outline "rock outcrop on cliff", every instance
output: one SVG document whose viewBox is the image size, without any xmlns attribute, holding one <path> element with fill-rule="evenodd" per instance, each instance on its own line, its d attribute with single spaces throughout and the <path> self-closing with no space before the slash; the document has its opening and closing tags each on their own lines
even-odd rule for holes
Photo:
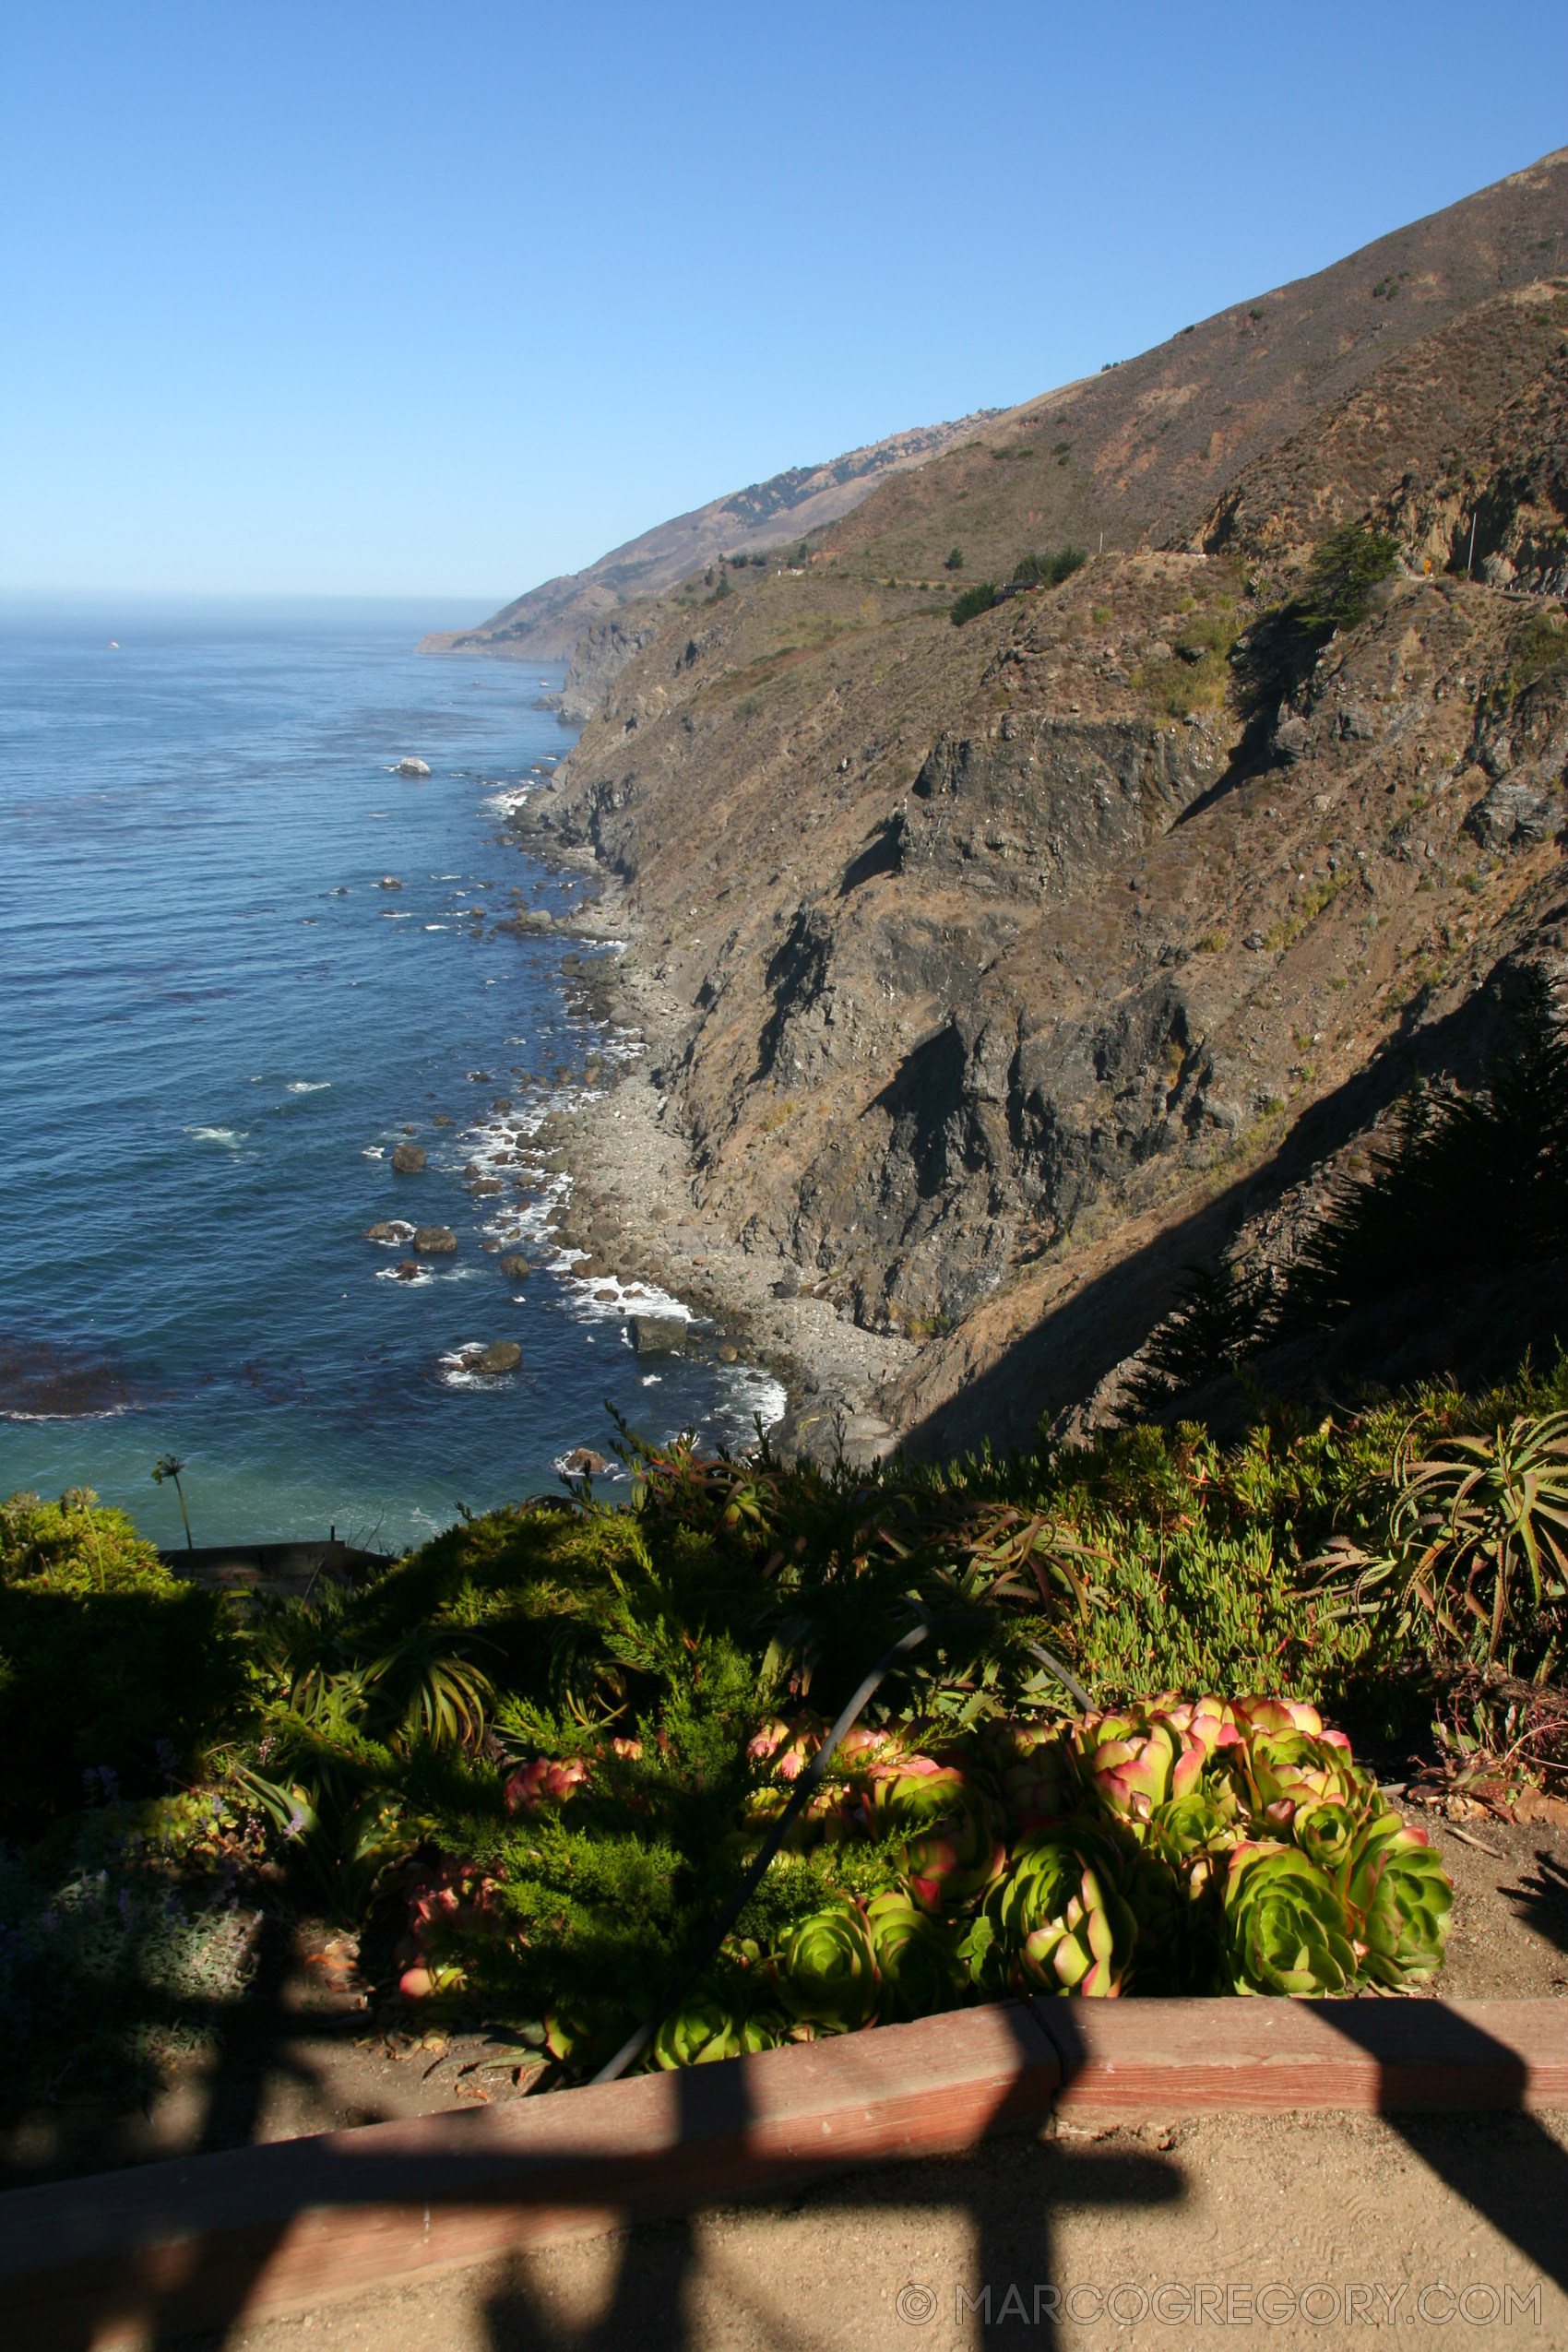
<svg viewBox="0 0 1568 2352">
<path fill-rule="evenodd" d="M 1182 1264 L 1251 1246 L 1287 1200 L 1307 1205 L 1418 1071 L 1479 1076 L 1505 973 L 1558 953 L 1568 719 L 1568 280 L 1537 275 L 1568 218 L 1568 153 L 1096 380 L 997 419 L 812 536 L 802 564 L 726 568 L 719 595 L 698 573 L 635 609 L 579 744 L 518 823 L 544 849 L 599 867 L 632 941 L 626 980 L 653 1005 L 663 1130 L 682 1136 L 681 1206 L 731 1248 L 899 1345 L 874 1412 L 926 1447 L 1017 1436 L 1105 1388 L 1166 1308 Z M 1351 624 L 1307 632 L 1285 611 L 1326 532 L 1361 523 L 1393 535 L 1400 561 Z M 999 578 L 1073 536 L 1090 554 L 1061 585 L 1029 587 L 955 628 L 943 558 L 961 547 L 965 579 Z"/>
</svg>

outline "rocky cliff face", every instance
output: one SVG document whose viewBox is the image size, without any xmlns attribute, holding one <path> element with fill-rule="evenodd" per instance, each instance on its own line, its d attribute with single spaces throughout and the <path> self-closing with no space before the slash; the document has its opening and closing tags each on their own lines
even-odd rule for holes
<svg viewBox="0 0 1568 2352">
<path fill-rule="evenodd" d="M 896 1347 L 874 1412 L 929 1447 L 1012 1434 L 1098 1389 L 1165 1310 L 1182 1259 L 1207 1256 L 1349 1148 L 1419 1068 L 1477 1075 L 1492 975 L 1538 953 L 1562 921 L 1568 634 L 1556 591 L 1568 553 L 1568 280 L 1494 292 L 1499 255 L 1526 269 L 1542 222 L 1568 213 L 1568 157 L 1496 192 L 1432 222 L 1392 239 L 1414 291 L 1389 296 L 1383 247 L 1277 299 L 1294 370 L 1228 351 L 1242 331 L 1223 320 L 1078 397 L 1083 450 L 1119 541 L 1057 588 L 1033 588 L 955 629 L 936 582 L 948 547 L 1000 576 L 1049 538 L 1045 504 L 1083 497 L 1030 410 L 889 484 L 815 540 L 802 569 L 750 576 L 716 601 L 699 578 L 638 614 L 645 640 L 613 673 L 574 754 L 521 825 L 546 849 L 596 865 L 635 939 L 624 977 L 652 1017 L 657 1113 L 685 1153 L 670 1204 L 704 1232 L 705 1264 L 756 1267 Z M 1396 532 L 1404 563 L 1354 627 L 1281 654 L 1279 608 L 1324 529 L 1363 517 Z M 1237 390 L 1253 402 L 1241 455 L 1227 438 Z M 1359 342 L 1350 331 L 1374 299 L 1385 315 Z M 1187 368 L 1191 395 L 1149 399 Z"/>
<path fill-rule="evenodd" d="M 541 697 L 542 702 L 555 708 L 564 723 L 580 727 L 591 719 L 607 699 L 612 686 L 629 663 L 662 632 L 666 618 L 655 607 L 644 609 L 634 606 L 614 612 L 588 626 L 577 639 L 561 692 Z"/>
</svg>

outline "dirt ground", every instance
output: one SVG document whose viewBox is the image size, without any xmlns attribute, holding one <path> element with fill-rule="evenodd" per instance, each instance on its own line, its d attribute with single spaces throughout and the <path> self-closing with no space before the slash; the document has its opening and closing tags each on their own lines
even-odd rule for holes
<svg viewBox="0 0 1568 2352">
<path fill-rule="evenodd" d="M 814 2189 L 789 2205 L 713 2213 L 407 2287 L 390 2287 L 301 2316 L 185 2341 L 184 2352 L 288 2352 L 298 2346 L 421 2352 L 916 2352 L 1015 2343 L 1145 2352 L 1145 2347 L 1346 2346 L 1389 2333 L 1410 2352 L 1437 2343 L 1568 2345 L 1568 2116 L 1411 2120 L 1318 2115 L 1212 2119 L 1099 2134 L 1088 2129 L 994 2142 L 968 2158 L 889 2168 Z"/>
<path fill-rule="evenodd" d="M 273 1998 L 239 2021 L 219 2058 L 183 2068 L 147 2106 L 123 2109 L 85 2096 L 35 2109 L 0 2133 L 0 2187 L 448 2109 L 470 2102 L 495 2104 L 529 2095 L 509 2068 L 487 2063 L 511 2038 L 424 2029 L 417 2017 L 385 2029 L 369 2015 L 355 1974 L 354 1939 L 308 1926 L 302 1929 Z M 1568 1829 L 1479 1818 L 1458 1825 L 1434 1819 L 1430 1828 L 1455 1885 L 1455 1906 L 1446 1963 L 1431 1998 L 1538 1998 L 1568 1993 Z"/>
</svg>

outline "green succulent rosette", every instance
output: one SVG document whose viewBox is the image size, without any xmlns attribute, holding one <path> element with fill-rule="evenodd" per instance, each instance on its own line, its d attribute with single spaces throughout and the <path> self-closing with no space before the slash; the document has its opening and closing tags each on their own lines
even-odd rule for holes
<svg viewBox="0 0 1568 2352">
<path fill-rule="evenodd" d="M 1122 1889 L 1131 1860 L 1108 1830 L 1093 1820 L 1076 1818 L 1034 1834 L 1020 1845 L 1012 1870 L 988 1899 L 985 1918 L 992 1932 L 982 1954 L 971 1944 L 971 1970 L 978 1959 L 982 1981 L 992 1981 L 1004 1971 L 1033 1990 L 1050 1993 L 1120 1994 L 1138 1938 L 1137 1922 Z"/>
<path fill-rule="evenodd" d="M 1336 1800 L 1297 1806 L 1289 1823 L 1292 1840 L 1313 1863 L 1339 1884 L 1366 1822 L 1365 1809 Z"/>
<path fill-rule="evenodd" d="M 1452 1918 L 1453 1886 L 1423 1831 L 1389 1810 L 1363 1824 L 1346 1871 L 1348 1908 L 1360 1954 L 1360 1979 L 1394 1990 L 1425 1982 L 1441 1967 Z"/>
<path fill-rule="evenodd" d="M 1155 1811 L 1196 1788 L 1208 1758 L 1203 1744 L 1168 1719 L 1124 1714 L 1085 1718 L 1072 1737 L 1085 1785 L 1109 1811 L 1128 1821 L 1146 1821 Z"/>
<path fill-rule="evenodd" d="M 1102 1874 L 1086 1867 L 1061 1917 L 1045 1923 L 1026 1938 L 1018 1955 L 1023 1981 L 1040 1992 L 1107 1997 L 1120 1996 L 1137 1939 L 1137 1926 L 1130 1907 Z"/>
<path fill-rule="evenodd" d="M 912 1898 L 931 1915 L 954 1914 L 980 1900 L 1006 1868 L 1006 1849 L 994 1832 L 989 1807 L 978 1792 L 967 1791 L 964 1801 L 933 1828 L 905 1845 L 902 1862 Z"/>
<path fill-rule="evenodd" d="M 885 2022 L 908 2021 L 954 2007 L 965 1989 L 966 1972 L 952 1929 L 930 1916 L 901 1891 L 893 1890 L 873 1898 L 865 1913 L 881 1980 L 880 2014 Z"/>
<path fill-rule="evenodd" d="M 1001 1724 L 993 1728 L 984 1748 L 990 1778 L 1014 1831 L 1026 1835 L 1045 1823 L 1074 1812 L 1083 1802 L 1076 1764 L 1062 1727 Z"/>
<path fill-rule="evenodd" d="M 660 2025 L 651 2046 L 652 2061 L 660 2069 L 671 2070 L 732 2058 L 745 2051 L 744 2021 L 738 2017 L 721 1994 L 710 1990 L 697 1990 Z"/>
<path fill-rule="evenodd" d="M 1348 1930 L 1345 1904 L 1331 1879 L 1298 1848 L 1269 1838 L 1243 1843 L 1230 1855 L 1224 1893 L 1224 1914 L 1230 1978 L 1236 1993 L 1321 1997 L 1349 1990 L 1358 1970 Z"/>
<path fill-rule="evenodd" d="M 881 1990 L 880 1973 L 866 1916 L 854 1902 L 839 1896 L 798 1922 L 768 1970 L 782 2006 L 791 2017 L 830 2030 L 855 2030 L 868 2023 L 876 2011 Z"/>
<path fill-rule="evenodd" d="M 1255 1810 L 1262 1814 L 1280 1803 L 1300 1806 L 1324 1803 L 1360 1804 L 1375 1784 L 1351 1762 L 1348 1750 L 1308 1733 L 1293 1729 L 1255 1733 L 1247 1743 L 1247 1760 Z"/>
<path fill-rule="evenodd" d="M 1197 1789 L 1166 1803 L 1151 1815 L 1148 1829 L 1148 1849 L 1168 1863 L 1172 1870 L 1183 1871 L 1198 1858 L 1220 1855 L 1231 1849 L 1242 1836 L 1234 1793 L 1223 1782 L 1215 1787 Z"/>
</svg>

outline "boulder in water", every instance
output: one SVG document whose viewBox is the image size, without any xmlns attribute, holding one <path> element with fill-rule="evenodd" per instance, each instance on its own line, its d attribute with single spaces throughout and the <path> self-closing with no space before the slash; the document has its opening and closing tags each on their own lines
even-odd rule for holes
<svg viewBox="0 0 1568 2352">
<path fill-rule="evenodd" d="M 426 1152 L 422 1146 L 402 1142 L 395 1149 L 392 1156 L 393 1170 L 399 1173 L 423 1172 L 426 1165 Z"/>
<path fill-rule="evenodd" d="M 455 1232 L 448 1226 L 420 1226 L 413 1233 L 413 1249 L 422 1255 L 445 1254 L 455 1253 L 457 1245 Z"/>
<path fill-rule="evenodd" d="M 403 1219 L 380 1220 L 366 1230 L 365 1238 L 372 1242 L 389 1245 L 402 1244 L 410 1237 L 413 1229 Z"/>
<path fill-rule="evenodd" d="M 684 1352 L 687 1335 L 687 1323 L 683 1317 L 638 1314 L 630 1317 L 629 1325 L 635 1353 L 639 1357 L 678 1355 Z"/>
<path fill-rule="evenodd" d="M 565 1456 L 564 1468 L 568 1474 L 581 1476 L 598 1476 L 609 1471 L 610 1464 L 606 1458 L 587 1446 L 579 1446 Z"/>
<path fill-rule="evenodd" d="M 521 1348 L 516 1341 L 497 1340 L 489 1344 L 474 1360 L 474 1369 L 486 1375 L 501 1374 L 514 1370 L 521 1360 Z"/>
<path fill-rule="evenodd" d="M 395 772 L 404 777 L 428 778 L 432 771 L 428 764 L 418 756 L 404 756 L 397 765 Z"/>
<path fill-rule="evenodd" d="M 530 1272 L 530 1262 L 524 1254 L 509 1253 L 500 1257 L 500 1270 L 509 1280 L 519 1281 L 527 1279 Z"/>
</svg>

